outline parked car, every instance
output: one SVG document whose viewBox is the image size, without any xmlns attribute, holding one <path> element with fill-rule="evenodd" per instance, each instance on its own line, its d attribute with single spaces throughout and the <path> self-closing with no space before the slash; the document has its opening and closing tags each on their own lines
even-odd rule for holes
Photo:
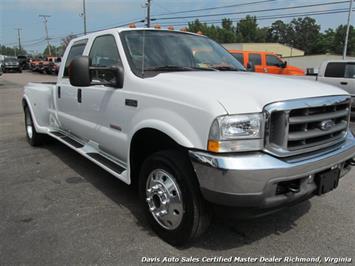
<svg viewBox="0 0 355 266">
<path fill-rule="evenodd" d="M 29 60 L 27 56 L 21 55 L 23 56 L 17 56 L 17 58 L 21 67 L 21 69 L 28 69 L 29 67 Z"/>
<path fill-rule="evenodd" d="M 232 50 L 228 51 L 242 64 L 247 68 L 255 72 L 262 73 L 276 74 L 283 75 L 294 75 L 303 76 L 304 72 L 303 70 L 294 66 L 288 65 L 286 61 L 284 61 L 277 55 L 271 52 L 252 51 Z"/>
<path fill-rule="evenodd" d="M 39 72 L 40 66 L 40 64 L 42 60 L 42 58 L 35 58 L 31 60 L 30 61 L 30 70 L 34 72 Z"/>
<path fill-rule="evenodd" d="M 58 74 L 61 62 L 61 57 L 49 57 L 48 60 L 49 64 L 47 65 L 46 72 L 48 74 L 53 74 L 57 75 Z"/>
<path fill-rule="evenodd" d="M 25 116 L 25 129 L 28 142 L 33 146 L 41 145 L 45 134 L 53 137 L 79 153 L 127 184 L 137 186 L 144 211 L 155 232 L 164 240 L 174 245 L 182 245 L 203 233 L 208 227 L 212 210 L 225 206 L 225 215 L 246 210 L 265 214 L 297 203 L 316 195 L 328 193 L 337 187 L 340 178 L 350 171 L 355 153 L 355 140 L 349 129 L 350 97 L 345 91 L 325 84 L 299 79 L 291 79 L 273 75 L 263 75 L 246 72 L 244 67 L 220 45 L 206 37 L 191 33 L 166 30 L 117 28 L 109 30 L 100 31 L 71 40 L 65 52 L 56 83 L 30 83 L 25 86 L 22 103 Z M 195 51 L 208 51 L 204 55 Z"/>
<path fill-rule="evenodd" d="M 2 69 L 4 73 L 9 72 L 17 72 L 21 73 L 22 71 L 20 64 L 17 58 L 13 57 L 6 57 L 2 65 Z"/>
</svg>

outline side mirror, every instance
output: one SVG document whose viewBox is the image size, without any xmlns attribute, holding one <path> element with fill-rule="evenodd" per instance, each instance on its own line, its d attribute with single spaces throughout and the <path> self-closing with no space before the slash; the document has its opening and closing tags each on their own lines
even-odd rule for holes
<svg viewBox="0 0 355 266">
<path fill-rule="evenodd" d="M 91 81 L 90 64 L 90 58 L 87 56 L 78 56 L 73 59 L 68 68 L 69 80 L 71 85 L 74 86 L 84 87 L 89 86 L 91 85 Z"/>
<path fill-rule="evenodd" d="M 247 65 L 246 71 L 247 70 L 249 72 L 255 72 L 255 66 L 252 62 L 248 62 Z"/>
<path fill-rule="evenodd" d="M 123 88 L 124 74 L 124 69 L 120 66 L 108 66 L 110 67 L 91 66 L 91 59 L 87 56 L 80 56 L 74 58 L 69 66 L 69 78 L 71 85 L 84 87 L 92 85 L 100 85 L 111 86 L 117 88 Z"/>
<path fill-rule="evenodd" d="M 281 68 L 286 68 L 287 66 L 287 61 L 285 61 L 281 64 Z"/>
</svg>

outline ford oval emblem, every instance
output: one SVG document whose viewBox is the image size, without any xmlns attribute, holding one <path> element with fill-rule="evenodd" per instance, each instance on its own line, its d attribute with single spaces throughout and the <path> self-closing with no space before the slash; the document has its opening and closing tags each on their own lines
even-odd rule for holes
<svg viewBox="0 0 355 266">
<path fill-rule="evenodd" d="M 320 129 L 324 131 L 328 131 L 329 130 L 335 126 L 335 122 L 332 120 L 325 120 L 321 122 L 320 125 Z"/>
</svg>

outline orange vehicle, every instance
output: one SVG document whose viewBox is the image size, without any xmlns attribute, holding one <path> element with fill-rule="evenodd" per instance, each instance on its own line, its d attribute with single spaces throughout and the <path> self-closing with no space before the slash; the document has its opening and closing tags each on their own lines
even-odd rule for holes
<svg viewBox="0 0 355 266">
<path fill-rule="evenodd" d="M 242 64 L 248 69 L 255 72 L 264 73 L 286 75 L 294 75 L 303 76 L 304 72 L 303 70 L 294 66 L 287 65 L 287 62 L 282 60 L 279 56 L 271 52 L 257 51 L 250 51 L 232 50 L 228 51 Z"/>
</svg>

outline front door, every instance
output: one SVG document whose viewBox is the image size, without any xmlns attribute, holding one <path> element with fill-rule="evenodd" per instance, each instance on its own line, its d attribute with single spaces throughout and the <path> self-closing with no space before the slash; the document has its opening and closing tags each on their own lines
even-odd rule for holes
<svg viewBox="0 0 355 266">
<path fill-rule="evenodd" d="M 100 85 L 95 85 L 87 87 L 83 90 L 81 107 L 80 112 L 80 117 L 88 127 L 88 129 L 85 134 L 88 139 L 96 143 L 100 149 L 124 161 L 127 148 L 122 146 L 126 144 L 125 136 L 122 132 L 122 120 L 124 119 L 119 111 L 124 109 L 124 88 L 120 89 L 108 86 Z M 102 67 L 123 66 L 120 58 L 115 38 L 113 35 L 109 34 L 96 37 L 92 45 L 89 55 L 91 62 L 91 66 L 96 67 Z M 93 82 L 98 81 L 110 81 L 113 77 L 106 72 L 94 71 L 92 75 Z"/>
<path fill-rule="evenodd" d="M 285 68 L 282 68 L 283 63 L 277 56 L 270 54 L 266 54 L 265 61 L 266 61 L 266 65 L 267 73 L 274 74 L 285 74 L 284 72 Z"/>
</svg>

